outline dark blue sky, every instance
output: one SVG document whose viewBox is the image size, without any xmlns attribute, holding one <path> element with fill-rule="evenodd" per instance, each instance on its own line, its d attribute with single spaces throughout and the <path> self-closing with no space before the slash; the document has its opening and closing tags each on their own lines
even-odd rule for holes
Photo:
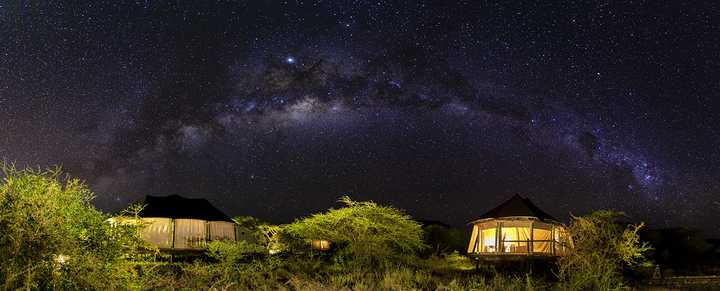
<svg viewBox="0 0 720 291">
<path fill-rule="evenodd" d="M 624 211 L 634 220 L 646 220 L 652 227 L 689 226 L 720 235 L 720 127 L 719 100 L 720 22 L 717 2 L 647 1 L 551 3 L 532 1 L 211 1 L 98 1 L 68 4 L 63 1 L 0 1 L 0 157 L 25 165 L 63 165 L 67 173 L 85 179 L 97 195 L 96 205 L 112 211 L 147 194 L 177 194 L 207 198 L 231 215 L 250 215 L 280 223 L 332 206 L 341 194 L 393 204 L 418 217 L 462 224 L 517 193 L 529 197 L 544 210 L 560 218 L 606 208 Z"/>
</svg>

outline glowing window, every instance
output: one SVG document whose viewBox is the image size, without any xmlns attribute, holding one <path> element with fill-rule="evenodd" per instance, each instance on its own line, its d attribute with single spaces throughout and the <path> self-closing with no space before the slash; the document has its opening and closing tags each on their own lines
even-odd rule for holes
<svg viewBox="0 0 720 291">
<path fill-rule="evenodd" d="M 552 253 L 552 248 L 551 244 L 552 239 L 552 235 L 550 230 L 540 229 L 535 228 L 533 231 L 533 252 L 538 253 Z"/>
<path fill-rule="evenodd" d="M 495 252 L 496 250 L 496 228 L 490 228 L 486 229 L 481 230 L 481 238 L 482 236 L 481 245 L 481 252 Z"/>
<path fill-rule="evenodd" d="M 502 245 L 501 250 L 506 253 L 528 253 L 528 249 L 530 237 L 530 233 L 531 231 L 530 227 L 502 227 L 501 234 Z"/>
</svg>

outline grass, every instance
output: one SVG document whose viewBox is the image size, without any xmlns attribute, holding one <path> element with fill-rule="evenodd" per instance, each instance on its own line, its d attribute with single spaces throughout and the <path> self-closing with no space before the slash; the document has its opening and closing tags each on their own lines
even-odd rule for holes
<svg viewBox="0 0 720 291">
<path fill-rule="evenodd" d="M 382 269 L 358 268 L 346 268 L 325 260 L 315 259 L 298 260 L 292 259 L 284 260 L 273 258 L 230 265 L 197 261 L 177 263 L 162 262 L 140 263 L 136 267 L 142 279 L 142 289 L 153 290 L 193 290 L 197 289 L 214 290 L 544 290 L 552 287 L 541 279 L 526 275 L 505 275 L 493 272 L 491 268 L 484 268 L 484 272 L 476 272 L 474 264 L 466 257 L 455 254 L 418 260 L 414 266 L 395 266 Z"/>
</svg>

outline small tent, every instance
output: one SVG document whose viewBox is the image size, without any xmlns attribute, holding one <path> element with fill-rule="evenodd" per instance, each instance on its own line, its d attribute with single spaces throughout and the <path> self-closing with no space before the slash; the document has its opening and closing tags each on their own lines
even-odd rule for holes
<svg viewBox="0 0 720 291">
<path fill-rule="evenodd" d="M 226 215 L 212 205 L 205 199 L 186 198 L 177 195 L 169 196 L 147 196 L 139 202 L 146 205 L 138 214 L 146 225 L 142 232 L 142 237 L 162 250 L 193 250 L 203 248 L 207 241 L 218 240 L 236 240 L 236 224 Z"/>
<path fill-rule="evenodd" d="M 322 251 L 326 251 L 330 250 L 331 244 L 331 242 L 327 240 L 321 239 L 314 239 L 310 241 L 311 249 L 313 250 Z"/>
<path fill-rule="evenodd" d="M 516 195 L 489 211 L 470 223 L 473 227 L 467 253 L 480 257 L 505 258 L 521 256 L 535 256 L 554 257 L 563 255 L 572 244 L 566 229 L 559 221 L 536 206 L 529 199 Z"/>
</svg>

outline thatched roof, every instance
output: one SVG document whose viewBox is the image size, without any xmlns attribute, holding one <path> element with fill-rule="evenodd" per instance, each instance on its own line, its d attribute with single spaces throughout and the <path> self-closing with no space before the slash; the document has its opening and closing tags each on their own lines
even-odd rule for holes
<svg viewBox="0 0 720 291">
<path fill-rule="evenodd" d="M 139 202 L 145 204 L 145 208 L 139 213 L 139 217 L 154 217 L 177 218 L 184 218 L 199 219 L 211 221 L 227 221 L 232 222 L 231 218 L 226 215 L 221 211 L 213 206 L 208 200 L 201 198 L 186 198 L 178 195 L 164 196 L 151 196 L 149 195 Z"/>
<path fill-rule="evenodd" d="M 510 217 L 517 216 L 535 217 L 543 221 L 558 221 L 557 219 L 540 209 L 529 200 L 518 195 L 514 195 L 513 197 L 482 215 L 474 221 L 490 218 Z"/>
</svg>

